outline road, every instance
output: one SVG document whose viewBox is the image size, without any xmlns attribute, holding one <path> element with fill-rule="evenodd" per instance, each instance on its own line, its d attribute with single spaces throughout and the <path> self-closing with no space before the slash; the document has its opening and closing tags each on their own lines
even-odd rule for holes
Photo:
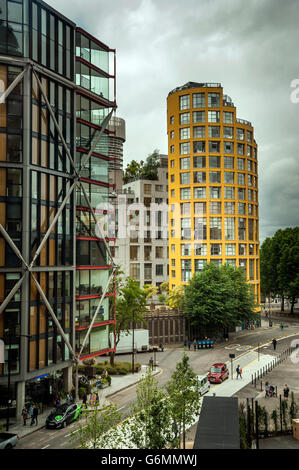
<svg viewBox="0 0 299 470">
<path fill-rule="evenodd" d="M 241 356 L 250 351 L 253 347 L 257 347 L 259 343 L 265 344 L 267 341 L 271 341 L 273 337 L 279 338 L 280 336 L 296 332 L 296 325 L 289 325 L 281 332 L 278 325 L 266 330 L 256 330 L 245 333 L 244 332 L 227 344 L 220 345 L 211 350 L 186 351 L 192 368 L 198 374 L 205 374 L 214 362 L 228 362 L 231 351 L 236 354 L 236 362 L 240 361 L 243 367 Z M 74 448 L 76 444 L 70 440 L 71 433 L 78 430 L 78 423 L 73 423 L 66 428 L 59 430 L 52 430 L 42 429 L 21 439 L 17 447 L 20 449 L 69 449 Z M 166 348 L 163 353 L 157 351 L 156 356 L 161 372 L 156 376 L 160 387 L 164 387 L 169 381 L 177 363 L 181 360 L 184 353 L 184 349 Z M 116 404 L 123 417 L 130 415 L 131 406 L 136 397 L 136 384 L 125 390 L 119 392 L 108 398 Z M 261 349 L 261 354 L 270 354 L 275 355 L 286 349 L 290 346 L 291 339 L 278 341 L 275 353 L 271 344 Z M 148 364 L 149 359 L 154 355 L 151 353 L 139 353 L 134 361 L 144 364 Z M 131 355 L 122 355 L 120 360 L 131 361 Z M 299 334 L 299 326 L 297 323 L 297 329 Z"/>
</svg>

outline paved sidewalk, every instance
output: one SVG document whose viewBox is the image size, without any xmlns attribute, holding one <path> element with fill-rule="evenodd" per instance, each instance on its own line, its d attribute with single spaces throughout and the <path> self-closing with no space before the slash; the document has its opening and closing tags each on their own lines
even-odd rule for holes
<svg viewBox="0 0 299 470">
<path fill-rule="evenodd" d="M 114 394 L 120 391 L 138 383 L 144 376 L 146 372 L 147 366 L 143 365 L 140 372 L 132 374 L 128 374 L 123 376 L 112 376 L 111 386 L 103 389 L 104 390 L 98 390 L 100 402 L 102 406 L 108 405 L 110 402 L 108 398 Z M 42 412 L 38 417 L 38 424 L 36 425 L 30 426 L 31 419 L 28 419 L 25 427 L 22 421 L 17 423 L 15 422 L 15 418 L 10 418 L 11 425 L 9 426 L 9 430 L 8 432 L 17 434 L 21 438 L 26 436 L 44 427 L 48 416 L 53 408 L 49 407 Z M 152 375 L 156 375 L 160 373 L 161 369 L 157 368 L 153 370 Z M 6 419 L 1 419 L 0 424 L 5 426 L 6 422 Z M 82 404 L 82 400 L 79 400 L 79 403 Z M 6 433 L 6 428 L 2 430 Z M 94 387 L 93 391 L 97 390 Z"/>
</svg>

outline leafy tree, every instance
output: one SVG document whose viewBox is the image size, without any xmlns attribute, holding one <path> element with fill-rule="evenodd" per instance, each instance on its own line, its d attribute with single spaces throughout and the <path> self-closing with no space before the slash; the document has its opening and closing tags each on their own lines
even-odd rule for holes
<svg viewBox="0 0 299 470">
<path fill-rule="evenodd" d="M 159 290 L 160 289 L 156 286 L 151 284 L 147 284 L 143 286 L 146 293 L 146 299 L 149 300 L 151 299 L 158 294 Z"/>
<path fill-rule="evenodd" d="M 158 388 L 158 382 L 151 374 L 151 369 L 148 368 L 144 378 L 137 386 L 136 392 L 137 396 L 137 400 L 132 406 L 132 410 L 134 414 L 134 422 L 131 427 L 131 439 L 138 449 L 164 449 L 170 441 L 170 418 L 167 405 L 166 394 L 163 390 Z"/>
<path fill-rule="evenodd" d="M 157 180 L 158 176 L 157 171 L 160 164 L 160 157 L 159 150 L 155 149 L 152 154 L 148 155 L 145 162 L 142 159 L 139 163 L 135 160 L 132 160 L 127 166 L 125 171 L 123 180 L 125 184 L 138 179 Z"/>
<path fill-rule="evenodd" d="M 168 296 L 169 292 L 169 281 L 167 281 L 163 282 L 160 286 L 160 290 L 161 292 L 165 292 Z"/>
<path fill-rule="evenodd" d="M 144 314 L 146 309 L 146 290 L 139 288 L 139 282 L 129 277 L 119 286 L 118 296 L 116 302 L 116 316 L 115 339 L 115 344 L 116 350 L 120 339 L 121 333 L 125 331 L 128 336 L 131 323 L 140 322 L 146 325 L 144 318 Z M 114 367 L 115 355 L 113 351 L 110 355 L 110 364 Z"/>
<path fill-rule="evenodd" d="M 195 380 L 196 375 L 190 366 L 189 361 L 189 357 L 184 353 L 183 357 L 181 362 L 177 363 L 176 369 L 172 375 L 171 379 L 167 386 L 167 391 L 169 395 L 169 409 L 172 420 L 178 432 L 176 437 L 173 442 L 173 446 L 178 447 L 182 436 L 184 450 L 186 446 L 186 430 L 188 426 L 193 424 L 195 416 L 199 414 L 200 406 L 200 396 L 195 385 Z"/>
<path fill-rule="evenodd" d="M 138 179 L 140 175 L 141 168 L 141 164 L 143 164 L 143 162 L 140 162 L 140 163 L 135 160 L 132 160 L 127 166 L 127 167 L 124 174 L 123 180 L 124 184 L 126 184 L 131 181 Z"/>
<path fill-rule="evenodd" d="M 241 268 L 235 268 L 229 265 L 217 267 L 213 263 L 205 266 L 202 272 L 194 275 L 189 284 L 185 286 L 183 300 L 183 305 L 185 316 L 190 319 L 191 324 L 198 327 L 211 327 L 226 328 L 240 324 L 244 320 L 251 321 L 257 319 L 258 315 L 255 311 L 254 297 L 246 280 L 244 272 Z"/>
<path fill-rule="evenodd" d="M 83 413 L 83 417 L 79 423 L 79 429 L 71 433 L 70 440 L 77 445 L 79 449 L 98 448 L 102 448 L 103 444 L 103 435 L 106 433 L 121 420 L 121 415 L 117 410 L 117 404 L 112 404 L 101 409 L 95 407 L 92 411 L 84 410 Z"/>
<path fill-rule="evenodd" d="M 180 286 L 176 286 L 170 291 L 169 292 L 169 297 L 167 303 L 170 307 L 170 308 L 174 309 L 181 310 L 183 305 L 184 291 L 184 290 L 183 286 L 179 285 Z"/>
</svg>

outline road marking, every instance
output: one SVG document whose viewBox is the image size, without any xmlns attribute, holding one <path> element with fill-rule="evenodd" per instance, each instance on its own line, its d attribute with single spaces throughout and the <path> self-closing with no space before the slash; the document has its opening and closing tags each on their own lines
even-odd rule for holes
<svg viewBox="0 0 299 470">
<path fill-rule="evenodd" d="M 43 449 L 45 449 L 49 447 L 50 445 L 48 443 L 48 445 L 42 448 Z"/>
</svg>

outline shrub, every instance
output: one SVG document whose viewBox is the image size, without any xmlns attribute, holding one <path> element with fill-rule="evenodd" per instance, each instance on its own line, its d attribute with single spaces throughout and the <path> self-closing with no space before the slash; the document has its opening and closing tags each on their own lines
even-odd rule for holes
<svg viewBox="0 0 299 470">
<path fill-rule="evenodd" d="M 80 399 L 81 397 L 82 399 L 86 391 L 86 387 L 80 387 L 78 391 Z"/>
<path fill-rule="evenodd" d="M 88 366 L 92 366 L 92 365 L 96 364 L 96 360 L 93 358 L 89 359 L 87 359 L 82 361 L 84 365 Z"/>
</svg>

